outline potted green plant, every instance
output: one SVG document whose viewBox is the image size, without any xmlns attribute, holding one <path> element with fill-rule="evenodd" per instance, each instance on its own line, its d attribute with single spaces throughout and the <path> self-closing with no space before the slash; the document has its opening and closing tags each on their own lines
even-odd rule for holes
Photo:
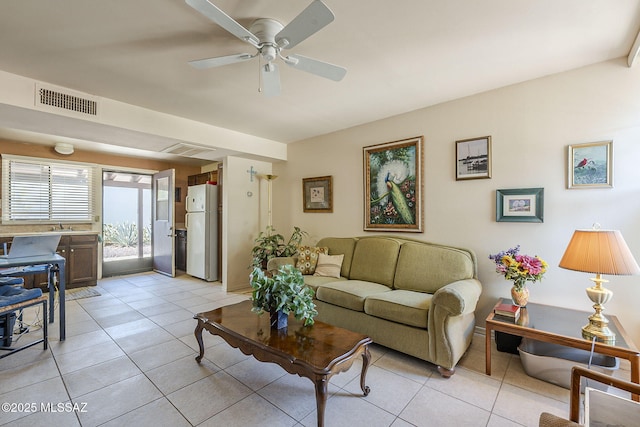
<svg viewBox="0 0 640 427">
<path fill-rule="evenodd" d="M 308 234 L 298 227 L 294 227 L 294 230 L 290 238 L 286 242 L 283 235 L 275 232 L 277 231 L 271 226 L 267 226 L 266 231 L 261 231 L 255 241 L 256 245 L 252 249 L 252 266 L 266 270 L 269 259 L 276 257 L 287 257 L 295 255 L 303 237 Z"/>
<path fill-rule="evenodd" d="M 313 300 L 314 290 L 305 285 L 301 272 L 291 265 L 283 265 L 271 276 L 259 267 L 254 267 L 250 277 L 250 282 L 253 289 L 252 293 L 253 311 L 259 314 L 269 311 L 271 318 L 271 327 L 278 329 L 286 328 L 286 322 L 289 313 L 293 313 L 296 319 L 300 320 L 304 319 L 304 326 L 313 325 L 314 317 L 318 314 Z"/>
</svg>

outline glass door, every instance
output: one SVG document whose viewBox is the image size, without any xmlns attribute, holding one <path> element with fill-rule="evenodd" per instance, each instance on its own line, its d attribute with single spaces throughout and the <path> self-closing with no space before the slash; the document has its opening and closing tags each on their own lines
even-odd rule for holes
<svg viewBox="0 0 640 427">
<path fill-rule="evenodd" d="M 151 205 L 152 195 L 151 191 L 152 175 L 114 171 L 103 171 L 103 253 L 102 276 L 107 277 L 134 273 L 152 270 L 151 223 Z"/>
</svg>

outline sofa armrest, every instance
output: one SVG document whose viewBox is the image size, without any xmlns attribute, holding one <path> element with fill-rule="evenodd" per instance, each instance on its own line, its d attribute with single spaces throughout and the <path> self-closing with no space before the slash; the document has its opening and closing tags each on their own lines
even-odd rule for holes
<svg viewBox="0 0 640 427">
<path fill-rule="evenodd" d="M 428 317 L 429 343 L 429 351 L 431 359 L 435 364 L 447 369 L 452 370 L 469 346 L 474 333 L 475 319 L 475 311 L 482 289 L 481 283 L 476 279 L 466 279 L 451 283 L 439 289 L 433 296 L 429 310 Z"/>
<path fill-rule="evenodd" d="M 447 311 L 451 316 L 455 316 L 474 312 L 482 290 L 482 287 L 479 281 L 475 279 L 466 279 L 451 283 L 441 288 L 435 292 L 431 305 L 435 305 Z"/>
<path fill-rule="evenodd" d="M 277 257 L 270 259 L 267 263 L 267 272 L 274 272 L 278 270 L 282 266 L 287 265 L 291 265 L 295 267 L 297 263 L 297 257 L 294 256 L 290 257 Z"/>
</svg>

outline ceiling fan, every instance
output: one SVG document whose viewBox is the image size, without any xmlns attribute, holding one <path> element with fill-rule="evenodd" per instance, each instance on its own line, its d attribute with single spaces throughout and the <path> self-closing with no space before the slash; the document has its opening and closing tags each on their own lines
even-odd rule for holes
<svg viewBox="0 0 640 427">
<path fill-rule="evenodd" d="M 255 54 L 241 53 L 225 56 L 189 61 L 190 66 L 200 69 L 211 68 L 245 61 L 260 57 L 264 63 L 259 66 L 263 84 L 262 92 L 267 96 L 275 96 L 280 94 L 280 78 L 278 68 L 274 61 L 279 57 L 288 65 L 296 69 L 339 82 L 347 72 L 345 68 L 300 55 L 292 54 L 285 56 L 280 52 L 284 49 L 291 49 L 333 21 L 334 16 L 330 9 L 320 0 L 315 0 L 286 26 L 273 19 L 263 18 L 255 20 L 248 30 L 208 0 L 185 0 L 187 4 L 241 40 L 250 44 L 258 50 Z"/>
</svg>

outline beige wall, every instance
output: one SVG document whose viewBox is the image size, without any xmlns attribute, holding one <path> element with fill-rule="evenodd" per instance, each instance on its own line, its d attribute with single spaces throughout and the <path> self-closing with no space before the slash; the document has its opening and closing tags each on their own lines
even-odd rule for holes
<svg viewBox="0 0 640 427">
<path fill-rule="evenodd" d="M 251 259 L 251 250 L 254 245 L 254 241 L 260 231 L 266 227 L 267 200 L 267 187 L 265 181 L 254 175 L 252 180 L 248 171 L 252 168 L 260 174 L 269 174 L 273 171 L 271 163 L 235 157 L 228 157 L 224 159 L 223 178 L 223 265 L 227 267 L 223 272 L 222 284 L 227 291 L 246 290 L 250 289 L 249 278 Z"/>
<path fill-rule="evenodd" d="M 289 145 L 288 162 L 274 164 L 274 174 L 281 176 L 274 183 L 274 226 L 286 234 L 294 224 L 310 232 L 309 244 L 324 236 L 348 236 L 370 234 L 363 232 L 363 172 L 362 147 L 424 134 L 424 207 L 425 231 L 419 234 L 409 233 L 409 237 L 470 248 L 478 254 L 479 275 L 484 286 L 476 321 L 481 326 L 497 297 L 509 295 L 509 283 L 495 273 L 488 255 L 520 244 L 523 253 L 540 256 L 551 265 L 544 280 L 531 286 L 531 301 L 591 311 L 591 303 L 585 293 L 592 275 L 564 270 L 556 267 L 575 228 L 590 228 L 593 222 L 599 222 L 603 227 L 621 230 L 636 259 L 640 260 L 640 121 L 640 68 L 627 69 L 623 58 L 477 95 Z M 614 189 L 566 189 L 567 145 L 614 140 Z M 544 224 L 495 222 L 495 189 L 544 187 Z M 493 140 L 493 175 L 490 180 L 455 181 L 455 140 L 491 135 Z M 640 277 L 608 277 L 614 296 L 606 311 L 617 315 L 636 344 L 640 346 Z M 332 175 L 334 188 L 334 210 L 332 214 L 302 213 L 301 178 Z"/>
</svg>

